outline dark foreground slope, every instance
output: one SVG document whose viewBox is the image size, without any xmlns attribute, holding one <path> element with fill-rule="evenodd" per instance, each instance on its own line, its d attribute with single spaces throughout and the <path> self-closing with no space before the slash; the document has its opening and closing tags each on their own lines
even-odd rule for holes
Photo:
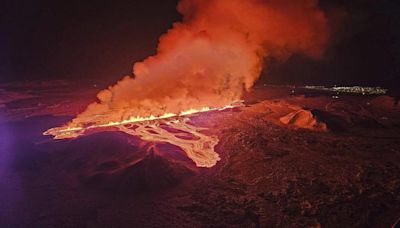
<svg viewBox="0 0 400 228">
<path fill-rule="evenodd" d="M 310 97 L 298 96 L 287 96 L 285 89 L 277 91 L 257 91 L 248 97 L 249 105 L 229 111 L 206 113 L 193 118 L 193 123 L 210 128 L 208 133 L 218 135 L 220 142 L 216 149 L 222 159 L 216 166 L 210 169 L 199 169 L 178 149 L 172 146 L 144 142 L 137 138 L 118 132 L 102 132 L 73 140 L 55 141 L 40 134 L 45 130 L 63 123 L 71 117 L 57 117 L 49 114 L 66 115 L 74 111 L 74 107 L 66 109 L 61 105 L 59 109 L 50 101 L 40 101 L 47 96 L 38 94 L 33 98 L 21 97 L 16 101 L 4 102 L 2 110 L 0 150 L 0 227 L 310 227 L 390 227 L 400 216 L 400 110 L 390 97 L 366 97 L 344 96 L 337 99 L 322 95 Z M 74 105 L 70 96 L 53 96 L 53 102 L 59 103 L 63 98 L 68 105 Z M 298 111 L 302 112 L 285 124 L 279 118 Z M 327 128 L 315 127 L 314 123 L 325 124 Z M 35 102 L 42 103 L 42 108 L 38 108 Z M 19 118 L 11 118 L 10 111 Z"/>
</svg>

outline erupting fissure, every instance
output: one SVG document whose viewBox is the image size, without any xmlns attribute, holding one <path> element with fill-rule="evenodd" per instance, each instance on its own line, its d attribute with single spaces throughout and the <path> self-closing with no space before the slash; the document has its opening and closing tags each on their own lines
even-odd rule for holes
<svg viewBox="0 0 400 228">
<path fill-rule="evenodd" d="M 216 136 L 211 136 L 201 133 L 201 130 L 206 130 L 206 128 L 197 127 L 189 123 L 188 116 L 211 111 L 220 111 L 241 106 L 243 102 L 237 102 L 234 104 L 219 108 L 215 108 L 205 107 L 199 110 L 191 109 L 185 111 L 178 114 L 169 113 L 157 117 L 153 116 L 145 117 L 135 117 L 119 122 L 112 122 L 105 124 L 82 127 L 70 128 L 66 127 L 52 128 L 43 133 L 45 135 L 53 135 L 55 139 L 60 139 L 75 138 L 93 129 L 107 130 L 108 127 L 116 127 L 118 130 L 134 136 L 138 136 L 142 139 L 147 141 L 154 142 L 169 143 L 177 146 L 182 149 L 193 162 L 199 167 L 212 167 L 220 160 L 219 155 L 214 151 L 214 147 L 218 144 L 219 140 Z"/>
<path fill-rule="evenodd" d="M 142 125 L 151 120 L 169 118 L 197 112 L 213 110 L 228 106 L 241 99 L 243 91 L 250 90 L 266 64 L 265 60 L 271 58 L 283 61 L 293 54 L 303 54 L 312 58 L 320 58 L 329 40 L 328 22 L 324 12 L 318 9 L 318 0 L 181 0 L 177 8 L 183 16 L 182 22 L 175 23 L 171 29 L 161 37 L 156 55 L 134 64 L 134 76 L 126 76 L 115 85 L 103 90 L 97 95 L 98 101 L 89 105 L 87 109 L 63 127 L 48 130 L 45 134 L 50 134 L 58 138 L 76 137 L 89 128 L 111 126 L 122 126 L 126 123 L 136 122 Z M 135 132 L 145 140 L 163 141 L 180 146 L 199 166 L 211 167 L 218 159 L 212 151 L 218 140 L 211 137 L 206 140 L 206 136 L 197 135 L 200 129 L 181 121 L 173 126 L 188 131 L 199 138 L 200 146 L 193 139 L 186 142 L 159 129 L 154 130 L 152 135 Z M 210 162 L 199 162 L 194 155 L 202 152 L 204 157 L 210 156 Z M 121 131 L 133 133 L 123 127 L 118 127 Z"/>
</svg>

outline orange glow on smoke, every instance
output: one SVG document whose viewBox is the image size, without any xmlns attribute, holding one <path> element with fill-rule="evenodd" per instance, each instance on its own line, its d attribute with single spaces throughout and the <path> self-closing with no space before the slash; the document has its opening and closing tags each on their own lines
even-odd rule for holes
<svg viewBox="0 0 400 228">
<path fill-rule="evenodd" d="M 57 139 L 76 137 L 89 128 L 113 126 L 122 126 L 127 123 L 145 123 L 149 121 L 164 119 L 227 107 L 241 99 L 244 91 L 251 89 L 265 65 L 265 59 L 272 58 L 283 62 L 293 54 L 301 54 L 314 58 L 320 58 L 329 40 L 328 23 L 324 12 L 318 9 L 318 0 L 181 0 L 177 8 L 183 16 L 183 21 L 174 23 L 171 29 L 160 38 L 157 54 L 135 64 L 133 68 L 134 76 L 126 76 L 116 84 L 102 91 L 97 95 L 98 101 L 91 104 L 85 110 L 64 127 L 47 130 L 46 134 L 54 135 Z M 192 141 L 190 147 L 164 132 L 156 130 L 159 134 L 136 133 L 146 140 L 163 141 L 180 145 L 189 155 L 191 148 L 199 147 Z M 186 130 L 195 135 L 196 129 L 180 122 L 173 127 Z M 214 157 L 211 162 L 195 162 L 200 166 L 208 167 L 216 162 Z M 123 132 L 133 132 L 122 127 L 117 127 Z M 209 139 L 212 147 L 217 141 Z"/>
</svg>

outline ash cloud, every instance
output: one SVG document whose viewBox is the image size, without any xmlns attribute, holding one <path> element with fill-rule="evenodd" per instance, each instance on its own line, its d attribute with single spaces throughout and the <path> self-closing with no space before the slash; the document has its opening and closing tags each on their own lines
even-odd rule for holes
<svg viewBox="0 0 400 228">
<path fill-rule="evenodd" d="M 182 21 L 174 23 L 173 27 L 161 37 L 156 55 L 149 57 L 142 62 L 135 63 L 133 69 L 134 77 L 126 76 L 116 84 L 98 94 L 98 101 L 92 104 L 68 125 L 72 127 L 81 126 L 93 123 L 105 123 L 128 119 L 132 116 L 138 116 L 161 115 L 165 113 L 177 113 L 192 108 L 199 108 L 207 106 L 216 107 L 224 106 L 241 99 L 243 91 L 250 89 L 258 78 L 263 67 L 265 59 L 272 58 L 284 61 L 291 55 L 295 53 L 303 54 L 312 58 L 320 58 L 329 42 L 329 30 L 326 16 L 323 11 L 318 9 L 318 0 L 181 0 L 177 7 L 178 11 L 183 15 Z"/>
</svg>

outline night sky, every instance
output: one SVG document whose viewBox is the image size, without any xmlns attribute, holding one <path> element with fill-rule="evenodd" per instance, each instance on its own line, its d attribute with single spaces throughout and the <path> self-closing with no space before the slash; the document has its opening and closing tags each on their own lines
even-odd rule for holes
<svg viewBox="0 0 400 228">
<path fill-rule="evenodd" d="M 154 0 L 92 1 L 51 1 L 7 0 L 1 5 L 0 68 L 0 81 L 42 80 L 63 79 L 80 79 L 85 78 L 106 83 L 111 83 L 132 72 L 132 63 L 139 61 L 150 55 L 155 54 L 158 39 L 180 16 L 176 11 L 177 0 Z M 300 56 L 292 56 L 285 64 L 276 64 L 274 60 L 267 60 L 269 66 L 262 76 L 259 83 L 351 85 L 355 84 L 384 86 L 393 89 L 398 87 L 400 80 L 400 9 L 398 1 L 381 0 L 383 1 L 363 0 L 348 1 L 344 0 L 323 0 L 320 5 L 330 16 L 334 32 L 331 45 L 323 59 L 319 61 L 310 60 Z"/>
</svg>

